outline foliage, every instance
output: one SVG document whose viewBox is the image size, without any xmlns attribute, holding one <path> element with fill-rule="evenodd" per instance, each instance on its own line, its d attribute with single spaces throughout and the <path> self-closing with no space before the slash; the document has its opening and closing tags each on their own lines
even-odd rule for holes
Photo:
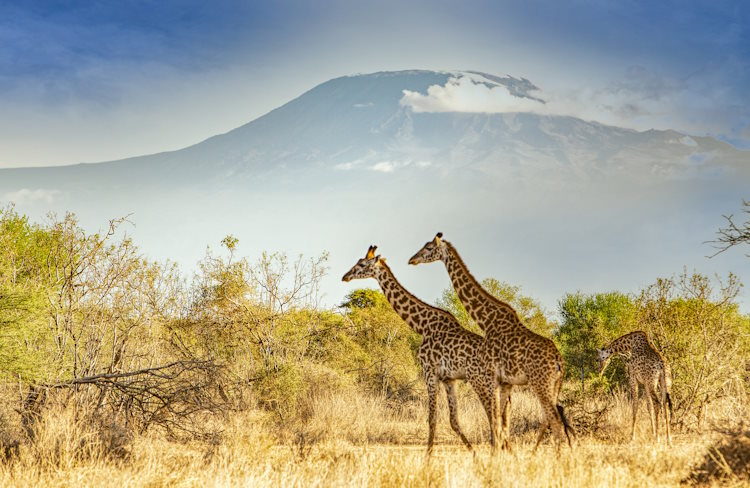
<svg viewBox="0 0 750 488">
<path fill-rule="evenodd" d="M 10 207 L 0 210 L 0 380 L 10 381 L 26 395 L 23 416 L 15 419 L 33 433 L 33 423 L 56 395 L 100 424 L 124 425 L 133 432 L 159 426 L 163 431 L 202 435 L 208 416 L 225 415 L 231 410 L 260 408 L 283 427 L 313 416 L 317 398 L 365 394 L 383 399 L 383 409 L 406 406 L 423 397 L 424 388 L 416 355 L 422 339 L 401 320 L 379 290 L 357 289 L 348 294 L 338 309 L 321 308 L 319 288 L 326 271 L 327 256 L 289 258 L 285 253 L 263 253 L 254 260 L 239 256 L 240 242 L 231 235 L 222 240 L 220 251 L 208 249 L 191 279 L 186 279 L 174 264 L 149 262 L 124 233 L 125 219 L 113 219 L 101 233 L 87 233 L 72 213 L 37 225 Z M 725 396 L 745 399 L 744 359 L 749 354 L 750 319 L 740 313 L 735 300 L 740 286 L 734 276 L 715 287 L 706 277 L 684 273 L 681 277 L 659 280 L 635 298 L 620 293 L 568 294 L 559 302 L 560 326 L 549 320 L 538 302 L 520 292 L 520 288 L 490 278 L 481 283 L 491 294 L 513 305 L 528 327 L 557 341 L 566 360 L 568 377 L 583 379 L 589 392 L 623 381 L 622 367 L 609 368 L 605 378 L 595 377 L 594 349 L 635 328 L 646 329 L 673 367 L 677 419 L 685 425 L 703 417 L 706 405 Z M 446 289 L 439 302 L 466 326 L 478 330 L 453 292 Z M 9 414 L 0 412 L 3 422 Z"/>
<path fill-rule="evenodd" d="M 55 285 L 49 281 L 46 271 L 46 258 L 51 244 L 49 234 L 39 226 L 29 223 L 27 218 L 16 213 L 12 206 L 0 211 L 0 376 L 7 375 L 24 379 L 36 379 L 50 376 L 54 369 L 48 360 L 54 353 L 54 345 L 48 333 L 46 308 L 48 295 L 52 293 Z"/>
<path fill-rule="evenodd" d="M 747 359 L 750 355 L 750 318 L 740 313 L 736 299 L 742 286 L 735 275 L 730 274 L 725 281 L 718 280 L 714 285 L 708 277 L 696 273 L 690 274 L 685 270 L 680 276 L 659 279 L 642 291 L 637 301 L 639 323 L 657 345 L 671 366 L 677 423 L 685 425 L 694 423 L 700 426 L 707 406 L 718 399 L 727 396 L 743 398 L 747 394 L 743 378 Z"/>
<path fill-rule="evenodd" d="M 415 384 L 419 382 L 421 377 L 416 354 L 422 339 L 393 310 L 382 292 L 371 290 L 355 290 L 348 295 L 344 303 L 345 317 L 352 327 L 353 340 L 357 345 L 360 352 L 359 357 L 358 373 L 361 382 L 365 384 L 369 390 L 377 392 L 391 398 L 403 398 L 413 396 Z"/>
<path fill-rule="evenodd" d="M 573 294 L 566 294 L 558 303 L 558 309 L 562 321 L 555 333 L 555 338 L 559 344 L 566 363 L 566 375 L 570 378 L 576 378 L 583 382 L 590 379 L 598 374 L 596 348 L 601 348 L 616 338 L 636 328 L 636 308 L 632 299 L 627 295 L 617 292 L 586 294 L 578 292 Z M 621 384 L 625 382 L 624 369 L 621 362 L 614 360 L 614 367 L 607 368 L 614 373 L 608 375 L 609 381 Z"/>
<path fill-rule="evenodd" d="M 347 295 L 341 306 L 342 307 L 348 310 L 355 308 L 362 309 L 374 307 L 387 306 L 387 300 L 381 291 L 372 289 L 365 288 L 354 290 Z"/>
</svg>

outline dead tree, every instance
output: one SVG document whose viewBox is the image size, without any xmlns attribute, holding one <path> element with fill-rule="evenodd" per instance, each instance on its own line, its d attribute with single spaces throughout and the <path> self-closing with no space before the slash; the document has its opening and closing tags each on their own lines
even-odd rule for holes
<svg viewBox="0 0 750 488">
<path fill-rule="evenodd" d="M 212 434 L 206 428 L 202 414 L 222 414 L 231 409 L 229 401 L 222 388 L 221 369 L 215 362 L 202 360 L 181 360 L 158 366 L 132 371 L 112 373 L 103 373 L 50 384 L 39 384 L 31 386 L 23 404 L 21 413 L 23 426 L 28 436 L 33 438 L 35 424 L 52 391 L 68 391 L 70 395 L 65 396 L 86 406 L 85 413 L 95 420 L 110 415 L 135 431 L 143 432 L 152 427 L 162 428 L 171 438 L 181 439 L 201 437 Z"/>
<path fill-rule="evenodd" d="M 727 222 L 726 227 L 722 228 L 717 232 L 718 236 L 716 240 L 710 242 L 717 251 L 709 257 L 715 256 L 734 246 L 742 244 L 746 244 L 750 245 L 750 201 L 743 200 L 743 213 L 747 215 L 747 220 L 743 223 L 739 224 L 735 222 L 733 214 L 723 216 Z"/>
</svg>

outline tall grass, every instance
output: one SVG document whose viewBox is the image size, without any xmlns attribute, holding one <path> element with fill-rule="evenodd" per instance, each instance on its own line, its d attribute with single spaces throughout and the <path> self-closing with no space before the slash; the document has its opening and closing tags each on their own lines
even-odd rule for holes
<svg viewBox="0 0 750 488">
<path fill-rule="evenodd" d="M 384 398 L 352 393 L 314 395 L 306 400 L 305 417 L 292 426 L 279 426 L 269 414 L 259 411 L 236 413 L 223 422 L 223 435 L 211 442 L 174 443 L 156 435 L 137 435 L 125 439 L 118 436 L 118 426 L 82 422 L 71 407 L 46 410 L 36 427 L 34 441 L 23 442 L 12 459 L 0 462 L 0 486 L 378 486 L 675 486 L 690 475 L 692 467 L 699 465 L 714 438 L 696 433 L 677 433 L 671 449 L 651 438 L 645 406 L 641 405 L 640 432 L 633 444 L 624 440 L 629 436 L 630 403 L 624 395 L 615 395 L 602 419 L 603 429 L 596 435 L 582 434 L 574 449 L 556 447 L 549 437 L 536 453 L 532 450 L 539 423 L 539 409 L 534 398 L 522 389 L 513 396 L 512 451 L 491 455 L 486 441 L 487 421 L 480 404 L 464 389 L 459 399 L 461 425 L 477 450 L 473 454 L 464 449 L 449 427 L 444 399 L 439 411 L 438 446 L 430 460 L 425 457 L 426 419 L 425 406 L 419 403 L 392 405 Z M 717 406 L 708 422 L 717 422 L 736 413 L 734 404 L 722 409 Z"/>
</svg>

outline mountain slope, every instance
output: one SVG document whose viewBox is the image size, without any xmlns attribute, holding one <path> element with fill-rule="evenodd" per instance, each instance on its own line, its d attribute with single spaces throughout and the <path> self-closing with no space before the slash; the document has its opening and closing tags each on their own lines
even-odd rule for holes
<svg viewBox="0 0 750 488">
<path fill-rule="evenodd" d="M 371 243 L 379 244 L 399 262 L 439 229 L 464 248 L 479 277 L 491 275 L 524 285 L 551 304 L 564 290 L 631 287 L 658 273 L 670 273 L 703 260 L 709 251 L 702 242 L 711 239 L 722 218 L 750 196 L 750 153 L 709 137 L 694 137 L 670 130 L 640 132 L 567 117 L 526 112 L 484 113 L 417 111 L 405 101 L 405 91 L 422 94 L 460 79 L 482 87 L 502 90 L 515 100 L 542 104 L 542 97 L 530 80 L 471 72 L 404 71 L 342 77 L 323 83 L 279 108 L 236 129 L 181 150 L 102 163 L 49 168 L 0 169 L 0 201 L 15 201 L 20 211 L 38 217 L 52 211 L 73 210 L 93 229 L 112 217 L 133 214 L 135 237 L 149 256 L 193 264 L 207 246 L 229 233 L 237 234 L 249 255 L 268 249 L 312 253 L 329 249 L 334 276 Z M 433 296 L 447 284 L 437 269 L 420 271 L 412 285 Z M 325 291 L 336 300 L 344 291 L 333 275 Z"/>
<path fill-rule="evenodd" d="M 369 169 L 391 171 L 417 164 L 435 166 L 447 172 L 458 167 L 497 173 L 499 168 L 532 170 L 567 169 L 577 176 L 588 173 L 594 175 L 604 170 L 641 166 L 678 176 L 683 172 L 716 171 L 716 166 L 748 166 L 749 154 L 713 139 L 691 137 L 672 131 L 639 132 L 584 121 L 570 117 L 545 116 L 528 113 L 480 114 L 470 113 L 417 113 L 399 103 L 405 91 L 426 92 L 431 85 L 445 84 L 452 74 L 421 71 L 409 71 L 337 78 L 322 84 L 283 106 L 241 127 L 182 150 L 104 163 L 75 165 L 67 167 L 0 170 L 0 192 L 12 192 L 21 188 L 75 189 L 81 191 L 91 186 L 111 186 L 124 190 L 133 185 L 189 185 L 240 177 L 249 178 L 279 169 Z M 532 97 L 535 87 L 529 81 L 470 73 L 475 77 L 482 76 L 480 83 L 505 83 L 513 94 Z"/>
</svg>

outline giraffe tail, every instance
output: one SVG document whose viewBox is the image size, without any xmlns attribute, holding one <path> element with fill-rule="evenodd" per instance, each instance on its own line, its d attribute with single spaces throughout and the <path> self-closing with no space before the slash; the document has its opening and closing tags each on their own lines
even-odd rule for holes
<svg viewBox="0 0 750 488">
<path fill-rule="evenodd" d="M 557 404 L 557 409 L 559 413 L 569 445 L 572 443 L 571 437 L 578 437 L 574 429 L 568 421 L 564 413 L 563 405 Z"/>
<path fill-rule="evenodd" d="M 669 392 L 666 393 L 666 398 L 667 404 L 669 408 L 670 414 L 673 415 L 673 407 L 671 399 Z"/>
<path fill-rule="evenodd" d="M 673 407 L 669 391 L 671 386 L 671 376 L 669 367 L 666 364 L 662 372 L 662 376 L 661 380 L 662 382 L 661 386 L 664 390 L 667 404 L 669 408 L 671 414 L 673 414 Z"/>
</svg>

